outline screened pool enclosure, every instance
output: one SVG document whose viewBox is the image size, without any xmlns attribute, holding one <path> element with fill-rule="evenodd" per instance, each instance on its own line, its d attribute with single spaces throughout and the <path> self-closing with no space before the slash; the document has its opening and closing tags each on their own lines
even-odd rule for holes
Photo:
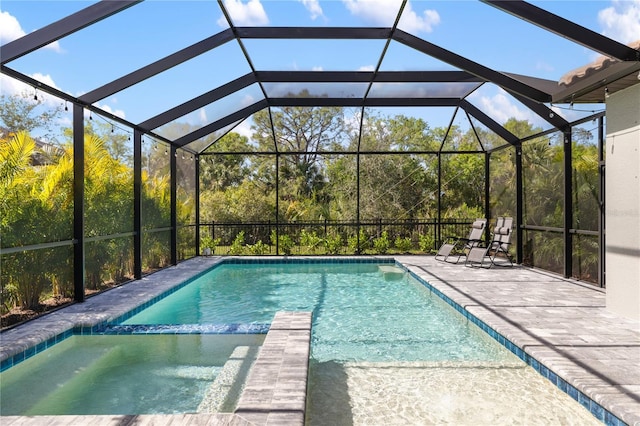
<svg viewBox="0 0 640 426">
<path fill-rule="evenodd" d="M 586 23 L 572 21 L 572 11 L 561 2 L 473 1 L 454 3 L 398 0 L 384 3 L 385 13 L 372 13 L 376 2 L 318 2 L 313 10 L 308 3 L 288 1 L 250 2 L 260 5 L 257 15 L 239 13 L 243 2 L 108 1 L 35 3 L 28 15 L 18 1 L 3 1 L 3 10 L 30 25 L 26 33 L 1 45 L 3 174 L 2 273 L 3 315 L 15 307 L 34 308 L 48 298 L 83 301 L 86 296 L 200 254 L 208 247 L 216 254 L 286 255 L 432 254 L 446 235 L 465 235 L 475 217 L 512 216 L 516 222 L 512 252 L 515 261 L 604 287 L 604 202 L 606 97 L 639 82 L 640 50 L 634 44 L 602 35 Z M 441 36 L 438 27 L 451 26 L 459 36 Z M 479 45 L 491 52 L 482 64 L 478 58 Z M 543 58 L 549 66 L 534 67 Z M 300 17 L 315 13 L 312 21 Z"/>
</svg>

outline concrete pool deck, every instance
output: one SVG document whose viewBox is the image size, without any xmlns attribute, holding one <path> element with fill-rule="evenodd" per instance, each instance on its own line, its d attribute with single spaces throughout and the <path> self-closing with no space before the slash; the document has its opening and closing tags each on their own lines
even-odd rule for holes
<svg viewBox="0 0 640 426">
<path fill-rule="evenodd" d="M 520 267 L 481 269 L 435 261 L 432 256 L 394 256 L 397 261 L 523 350 L 575 388 L 629 425 L 640 424 L 640 323 L 617 316 L 605 309 L 605 293 L 601 289 L 540 271 Z M 94 297 L 81 304 L 73 305 L 2 333 L 1 338 L 0 360 L 5 360 L 18 353 L 79 325 L 88 327 L 107 320 L 114 319 L 220 261 L 219 257 L 198 257 Z M 194 424 L 229 425 L 268 424 L 266 417 L 251 419 L 232 414 L 184 414 L 179 415 L 2 417 L 2 425 L 65 424 L 103 424 L 107 425 L 144 424 Z M 294 380 L 285 386 L 285 396 L 287 387 L 306 387 L 306 374 L 301 374 L 300 365 L 296 365 L 297 370 L 289 377 Z M 258 392 L 247 399 L 259 404 L 270 404 L 274 399 L 273 392 Z M 297 342 L 293 338 L 290 350 L 304 357 L 305 345 L 303 337 Z M 293 411 L 300 410 L 300 401 L 298 395 L 289 401 Z M 289 421 L 276 424 L 302 424 L 299 413 Z M 257 411 L 262 412 L 269 409 L 264 405 Z"/>
</svg>

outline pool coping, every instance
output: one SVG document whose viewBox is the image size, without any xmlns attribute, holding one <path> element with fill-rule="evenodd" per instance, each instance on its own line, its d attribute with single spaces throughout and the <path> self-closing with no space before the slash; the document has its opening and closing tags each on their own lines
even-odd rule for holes
<svg viewBox="0 0 640 426">
<path fill-rule="evenodd" d="M 624 425 L 623 417 L 631 424 L 640 418 L 640 414 L 631 413 L 607 400 L 598 402 L 598 395 L 594 395 L 565 373 L 548 367 L 543 357 L 531 353 L 531 349 L 502 329 L 502 324 L 487 320 L 483 312 L 471 312 L 467 303 L 451 291 L 446 282 L 424 274 L 422 270 L 414 266 L 416 258 L 430 258 L 426 256 L 392 256 L 376 257 L 372 256 L 336 257 L 239 257 L 208 257 L 197 257 L 157 272 L 144 278 L 92 297 L 82 304 L 75 304 L 4 332 L 0 336 L 2 343 L 0 358 L 5 364 L 11 356 L 19 362 L 21 352 L 26 357 L 31 355 L 30 351 L 36 351 L 78 332 L 87 332 L 97 325 L 113 321 L 130 311 L 168 292 L 185 281 L 191 281 L 224 261 L 234 263 L 266 263 L 279 262 L 314 263 L 329 262 L 346 263 L 373 262 L 396 263 L 406 269 L 456 310 L 478 326 L 578 402 L 605 424 Z M 465 268 L 461 264 L 454 268 Z"/>
<path fill-rule="evenodd" d="M 312 320 L 312 312 L 289 312 L 281 311 L 276 314 L 257 358 L 252 367 L 234 413 L 255 425 L 304 425 L 306 412 L 306 403 Z"/>
</svg>

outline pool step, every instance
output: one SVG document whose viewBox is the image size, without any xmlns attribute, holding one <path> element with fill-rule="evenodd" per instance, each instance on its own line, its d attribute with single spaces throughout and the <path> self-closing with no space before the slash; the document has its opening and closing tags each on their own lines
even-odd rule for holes
<svg viewBox="0 0 640 426">
<path fill-rule="evenodd" d="M 378 265 L 378 269 L 382 274 L 385 280 L 397 280 L 402 278 L 405 274 L 405 270 L 399 267 L 390 265 Z"/>
<path fill-rule="evenodd" d="M 260 350 L 260 346 L 237 346 L 212 383 L 205 393 L 204 397 L 197 410 L 198 413 L 213 413 L 224 412 L 229 413 L 234 411 L 238 399 L 241 393 L 248 374 Z"/>
</svg>

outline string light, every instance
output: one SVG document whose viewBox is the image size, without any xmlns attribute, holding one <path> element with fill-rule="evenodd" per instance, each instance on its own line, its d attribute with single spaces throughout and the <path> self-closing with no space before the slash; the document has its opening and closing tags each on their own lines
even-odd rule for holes
<svg viewBox="0 0 640 426">
<path fill-rule="evenodd" d="M 604 92 L 605 100 L 607 97 L 608 99 L 610 95 L 609 92 L 608 87 L 605 87 Z"/>
<path fill-rule="evenodd" d="M 68 108 L 67 101 L 65 101 L 65 105 L 64 110 L 67 111 L 68 111 Z"/>
<path fill-rule="evenodd" d="M 33 98 L 36 102 L 38 99 L 37 93 L 37 89 L 35 86 L 34 88 L 34 98 Z"/>
</svg>

